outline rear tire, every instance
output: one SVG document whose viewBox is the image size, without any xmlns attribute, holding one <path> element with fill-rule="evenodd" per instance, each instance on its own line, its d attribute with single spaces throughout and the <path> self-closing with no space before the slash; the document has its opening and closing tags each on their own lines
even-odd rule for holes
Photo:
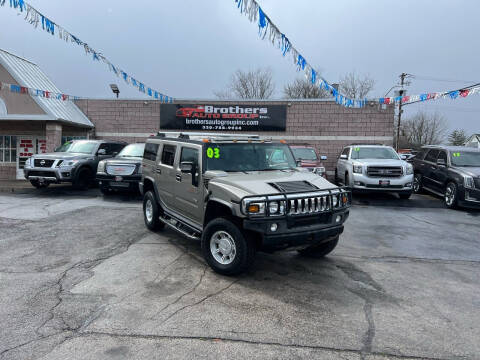
<svg viewBox="0 0 480 360">
<path fill-rule="evenodd" d="M 250 239 L 245 237 L 239 227 L 229 220 L 224 218 L 216 218 L 208 223 L 202 235 L 201 242 L 202 252 L 206 261 L 213 270 L 220 274 L 229 276 L 236 275 L 246 271 L 252 265 L 255 258 L 256 248 L 254 242 Z"/>
<path fill-rule="evenodd" d="M 322 258 L 324 257 L 334 250 L 337 245 L 339 240 L 339 236 L 336 236 L 335 238 L 327 242 L 322 243 L 314 245 L 298 251 L 302 256 L 304 256 L 314 258 Z"/>
<path fill-rule="evenodd" d="M 456 183 L 452 182 L 449 182 L 446 187 L 445 190 L 444 198 L 444 202 L 447 208 L 454 209 L 458 208 L 458 189 Z"/>
<path fill-rule="evenodd" d="M 144 221 L 147 228 L 152 231 L 160 230 L 164 228 L 165 224 L 159 219 L 160 211 L 155 195 L 152 191 L 148 191 L 144 196 L 143 203 L 143 207 Z"/>
<path fill-rule="evenodd" d="M 75 189 L 82 190 L 86 190 L 92 185 L 93 181 L 93 174 L 91 170 L 89 169 L 84 167 L 79 169 L 73 182 L 73 186 Z"/>
<path fill-rule="evenodd" d="M 38 189 L 45 188 L 49 186 L 49 183 L 47 182 L 40 183 L 38 180 L 30 180 L 31 185 Z"/>
</svg>

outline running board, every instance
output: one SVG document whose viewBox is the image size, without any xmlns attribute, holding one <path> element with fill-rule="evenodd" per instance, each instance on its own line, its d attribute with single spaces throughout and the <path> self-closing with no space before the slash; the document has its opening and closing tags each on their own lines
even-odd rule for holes
<svg viewBox="0 0 480 360">
<path fill-rule="evenodd" d="M 423 186 L 424 189 L 428 191 L 441 197 L 444 197 L 445 195 L 439 192 L 427 187 Z"/>
<path fill-rule="evenodd" d="M 166 225 L 188 238 L 194 240 L 200 240 L 200 236 L 199 232 L 193 229 L 189 226 L 167 215 L 163 216 L 160 216 L 159 219 Z"/>
</svg>

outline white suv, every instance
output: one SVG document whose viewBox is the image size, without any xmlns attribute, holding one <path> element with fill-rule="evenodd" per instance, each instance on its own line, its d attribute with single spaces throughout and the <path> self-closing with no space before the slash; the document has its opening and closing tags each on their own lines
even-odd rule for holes
<svg viewBox="0 0 480 360">
<path fill-rule="evenodd" d="M 359 145 L 351 145 L 344 148 L 338 159 L 335 174 L 335 181 L 350 187 L 356 191 L 375 192 L 377 191 L 398 193 L 401 199 L 407 199 L 411 196 L 413 180 L 413 169 L 412 165 L 401 159 L 392 147 L 383 145 Z"/>
</svg>

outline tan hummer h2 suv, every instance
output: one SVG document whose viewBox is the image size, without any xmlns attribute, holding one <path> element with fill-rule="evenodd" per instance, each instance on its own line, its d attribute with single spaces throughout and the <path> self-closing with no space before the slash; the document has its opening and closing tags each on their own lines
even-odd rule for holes
<svg viewBox="0 0 480 360">
<path fill-rule="evenodd" d="M 323 257 L 335 248 L 343 229 L 343 224 L 348 217 L 352 194 L 344 188 L 337 187 L 321 177 L 298 167 L 287 143 L 269 141 L 256 136 L 195 133 L 159 133 L 147 139 L 142 165 L 142 177 L 140 188 L 143 194 L 143 208 L 145 224 L 151 230 L 163 229 L 167 225 L 191 239 L 200 240 L 203 256 L 214 271 L 226 275 L 234 275 L 245 271 L 253 263 L 256 251 L 272 251 L 295 248 L 302 254 L 314 257 Z"/>
</svg>

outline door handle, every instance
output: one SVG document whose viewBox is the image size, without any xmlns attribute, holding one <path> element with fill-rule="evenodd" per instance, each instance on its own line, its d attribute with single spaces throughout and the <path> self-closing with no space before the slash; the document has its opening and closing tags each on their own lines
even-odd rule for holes
<svg viewBox="0 0 480 360">
<path fill-rule="evenodd" d="M 158 166 L 155 170 L 156 173 L 161 174 L 161 168 L 158 168 Z"/>
<path fill-rule="evenodd" d="M 181 174 L 176 174 L 176 181 L 181 182 Z"/>
</svg>

